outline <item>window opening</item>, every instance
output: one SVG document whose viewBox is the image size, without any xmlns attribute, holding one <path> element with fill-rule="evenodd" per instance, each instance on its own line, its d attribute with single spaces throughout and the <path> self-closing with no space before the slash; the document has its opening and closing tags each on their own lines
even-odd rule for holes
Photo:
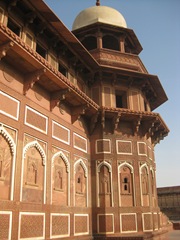
<svg viewBox="0 0 180 240">
<path fill-rule="evenodd" d="M 36 52 L 44 58 L 46 58 L 46 51 L 38 42 L 36 45 Z"/>
<path fill-rule="evenodd" d="M 95 37 L 91 36 L 87 37 L 82 41 L 82 43 L 88 50 L 92 50 L 97 48 L 97 39 Z"/>
<path fill-rule="evenodd" d="M 13 21 L 13 20 L 9 18 L 8 20 L 7 27 L 12 31 L 18 36 L 20 36 L 21 30 L 20 26 Z"/>
<path fill-rule="evenodd" d="M 116 107 L 119 108 L 127 108 L 127 93 L 124 91 L 116 91 L 115 93 L 116 97 L 115 95 L 116 99 Z"/>
<path fill-rule="evenodd" d="M 120 49 L 119 43 L 117 39 L 115 37 L 108 35 L 107 35 L 103 37 L 103 48 L 115 50 L 119 51 Z"/>
<path fill-rule="evenodd" d="M 67 73 L 68 73 L 66 68 L 63 66 L 59 64 L 58 69 L 60 73 L 61 73 L 66 77 L 67 77 Z"/>
</svg>

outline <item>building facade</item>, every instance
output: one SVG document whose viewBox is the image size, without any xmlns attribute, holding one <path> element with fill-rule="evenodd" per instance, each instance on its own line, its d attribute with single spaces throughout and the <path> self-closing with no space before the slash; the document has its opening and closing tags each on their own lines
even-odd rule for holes
<svg viewBox="0 0 180 240">
<path fill-rule="evenodd" d="M 180 219 L 180 186 L 173 186 L 171 187 L 165 187 L 157 188 L 158 200 L 158 204 L 162 212 L 166 214 L 170 220 L 174 222 L 178 221 L 179 223 Z"/>
<path fill-rule="evenodd" d="M 154 146 L 168 134 L 169 130 L 160 115 L 152 111 L 165 102 L 167 97 L 157 76 L 149 74 L 138 55 L 142 48 L 133 30 L 128 28 L 122 15 L 114 9 L 100 5 L 97 0 L 96 6 L 83 10 L 74 21 L 72 33 L 64 25 L 42 0 L 25 0 L 19 1 L 9 0 L 0 2 L 0 155 L 0 239 L 84 239 L 120 239 L 120 237 L 138 237 L 142 239 L 147 235 L 160 234 L 167 223 L 158 206 L 156 187 L 156 170 L 154 154 Z"/>
</svg>

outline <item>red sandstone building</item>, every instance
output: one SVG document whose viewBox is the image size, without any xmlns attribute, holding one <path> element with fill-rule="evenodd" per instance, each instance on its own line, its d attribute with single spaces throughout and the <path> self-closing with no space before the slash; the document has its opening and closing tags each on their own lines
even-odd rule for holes
<svg viewBox="0 0 180 240">
<path fill-rule="evenodd" d="M 152 111 L 165 102 L 167 97 L 157 76 L 149 74 L 138 56 L 142 49 L 137 37 L 132 29 L 127 28 L 126 23 L 122 15 L 114 9 L 99 5 L 98 0 L 96 6 L 84 10 L 76 17 L 71 33 L 42 0 L 7 0 L 0 2 L 0 162 L 0 239 L 16 240 L 21 239 L 113 239 L 120 239 L 120 237 L 141 237 L 162 232 L 166 222 L 158 206 L 156 187 L 156 171 L 154 155 L 154 146 L 167 135 L 169 130 L 160 115 Z"/>
</svg>

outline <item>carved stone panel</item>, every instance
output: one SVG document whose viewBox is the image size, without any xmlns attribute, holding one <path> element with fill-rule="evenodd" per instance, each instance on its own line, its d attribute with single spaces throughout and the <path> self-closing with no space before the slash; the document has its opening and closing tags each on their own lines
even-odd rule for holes
<svg viewBox="0 0 180 240">
<path fill-rule="evenodd" d="M 86 179 L 84 170 L 81 164 L 78 164 L 77 168 L 76 166 L 75 179 L 75 205 L 78 206 L 84 207 L 86 206 L 87 194 L 86 194 L 87 192 Z"/>
<path fill-rule="evenodd" d="M 35 146 L 28 148 L 24 162 L 23 186 L 22 193 L 22 199 L 25 203 L 26 202 L 43 203 L 44 185 L 44 169 L 42 157 L 39 152 L 37 148 Z"/>
<path fill-rule="evenodd" d="M 67 168 L 63 159 L 59 154 L 54 160 L 53 166 L 52 169 L 52 203 L 55 204 L 63 206 L 67 206 L 68 204 L 68 175 Z"/>
<path fill-rule="evenodd" d="M 100 207 L 110 207 L 111 205 L 111 181 L 110 174 L 109 170 L 107 166 L 101 166 L 101 168 L 99 174 L 99 197 Z"/>
</svg>

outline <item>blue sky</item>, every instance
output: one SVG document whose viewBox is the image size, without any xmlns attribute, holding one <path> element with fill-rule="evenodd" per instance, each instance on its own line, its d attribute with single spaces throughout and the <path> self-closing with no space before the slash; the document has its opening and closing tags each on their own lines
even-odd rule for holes
<svg viewBox="0 0 180 240">
<path fill-rule="evenodd" d="M 101 5 L 112 7 L 121 12 L 125 19 L 129 28 L 133 29 L 139 40 L 144 50 L 140 53 L 140 57 L 148 71 L 150 73 L 158 76 L 169 100 L 155 110 L 155 112 L 159 112 L 170 130 L 169 135 L 155 147 L 157 187 L 160 187 L 180 185 L 180 125 L 180 54 L 180 0 L 101 0 Z M 53 11 L 64 23 L 70 31 L 74 20 L 78 13 L 84 9 L 95 5 L 96 0 L 44 0 Z"/>
</svg>

